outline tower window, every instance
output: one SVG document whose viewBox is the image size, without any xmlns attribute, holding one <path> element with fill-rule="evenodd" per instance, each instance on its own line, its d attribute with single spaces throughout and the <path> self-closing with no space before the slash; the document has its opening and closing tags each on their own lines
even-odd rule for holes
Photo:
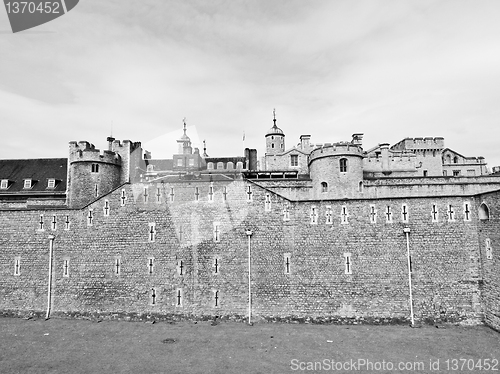
<svg viewBox="0 0 500 374">
<path fill-rule="evenodd" d="M 347 159 L 345 158 L 343 158 L 339 160 L 340 172 L 347 172 Z"/>
<path fill-rule="evenodd" d="M 351 253 L 344 253 L 344 258 L 345 274 L 352 274 L 352 266 Z"/>
<path fill-rule="evenodd" d="M 460 176 L 460 170 L 453 170 L 453 176 Z"/>
<path fill-rule="evenodd" d="M 298 155 L 292 155 L 290 156 L 291 158 L 291 166 L 298 166 Z"/>
<path fill-rule="evenodd" d="M 274 148 L 274 143 L 272 143 L 271 146 L 271 148 Z"/>
<path fill-rule="evenodd" d="M 325 182 L 321 182 L 321 192 L 328 192 L 328 184 Z"/>
<path fill-rule="evenodd" d="M 284 274 L 290 274 L 291 272 L 291 254 L 289 253 L 284 253 Z"/>
<path fill-rule="evenodd" d="M 98 173 L 99 171 L 99 165 L 94 163 L 92 164 L 91 165 L 91 172 L 94 173 Z"/>
<path fill-rule="evenodd" d="M 21 273 L 21 257 L 17 256 L 19 257 L 15 257 L 14 262 L 14 274 L 15 276 L 19 276 Z"/>
</svg>

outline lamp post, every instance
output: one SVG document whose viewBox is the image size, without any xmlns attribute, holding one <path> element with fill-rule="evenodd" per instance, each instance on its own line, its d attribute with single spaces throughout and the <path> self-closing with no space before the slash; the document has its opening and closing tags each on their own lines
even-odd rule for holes
<svg viewBox="0 0 500 374">
<path fill-rule="evenodd" d="M 253 233 L 251 230 L 246 230 L 246 234 L 248 239 L 248 323 L 251 324 L 251 272 L 251 237 Z"/>
<path fill-rule="evenodd" d="M 50 235 L 48 236 L 49 242 L 49 264 L 48 285 L 47 306 L 47 308 L 45 320 L 49 319 L 50 313 L 51 304 L 52 282 L 52 274 L 53 252 L 53 245 L 55 237 L 54 235 Z"/>
<path fill-rule="evenodd" d="M 409 295 L 411 323 L 412 328 L 414 325 L 414 317 L 413 306 L 412 285 L 412 280 L 411 273 L 412 275 L 411 262 L 410 251 L 409 240 L 410 228 L 406 226 L 403 230 L 406 236 L 407 252 L 408 275 L 409 287 Z"/>
</svg>

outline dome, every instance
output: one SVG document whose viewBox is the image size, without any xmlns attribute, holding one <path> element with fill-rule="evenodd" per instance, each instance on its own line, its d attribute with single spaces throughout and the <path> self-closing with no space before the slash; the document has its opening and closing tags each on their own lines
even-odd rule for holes
<svg viewBox="0 0 500 374">
<path fill-rule="evenodd" d="M 279 135 L 284 136 L 284 132 L 274 124 L 272 128 L 267 132 L 266 136 L 275 135 Z"/>
</svg>

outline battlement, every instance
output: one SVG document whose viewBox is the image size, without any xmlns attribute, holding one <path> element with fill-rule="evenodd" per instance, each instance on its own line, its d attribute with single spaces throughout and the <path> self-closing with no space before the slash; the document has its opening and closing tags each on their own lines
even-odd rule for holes
<svg viewBox="0 0 500 374">
<path fill-rule="evenodd" d="M 121 164 L 121 159 L 120 155 L 113 151 L 107 150 L 102 151 L 96 148 L 93 144 L 86 141 L 71 141 L 69 144 L 69 159 L 70 163 L 79 162 L 93 162 L 110 164 L 120 166 Z"/>
<path fill-rule="evenodd" d="M 363 154 L 363 149 L 359 145 L 348 142 L 340 142 L 336 143 L 332 143 L 318 144 L 314 150 L 310 153 L 309 160 L 309 164 L 315 159 L 331 156 L 339 156 L 343 155 L 348 156 L 364 157 Z"/>
<path fill-rule="evenodd" d="M 406 138 L 391 147 L 392 150 L 417 149 L 444 149 L 444 137 L 417 137 L 415 138 Z"/>
</svg>

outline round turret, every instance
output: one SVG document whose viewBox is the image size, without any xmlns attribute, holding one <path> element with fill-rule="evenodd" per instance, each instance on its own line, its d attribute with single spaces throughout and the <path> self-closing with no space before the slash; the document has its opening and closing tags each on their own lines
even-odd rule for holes
<svg viewBox="0 0 500 374">
<path fill-rule="evenodd" d="M 122 161 L 120 155 L 113 151 L 106 150 L 102 152 L 95 148 L 93 144 L 84 141 L 82 142 L 70 142 L 69 149 L 68 196 L 70 207 L 78 207 L 84 205 L 109 192 L 120 184 L 120 179 L 121 165 Z"/>
<path fill-rule="evenodd" d="M 265 135 L 266 139 L 266 154 L 271 154 L 269 155 L 278 154 L 284 152 L 285 148 L 285 143 L 284 139 L 285 135 L 283 131 L 276 125 L 276 121 L 275 112 L 273 112 L 274 116 L 273 122 L 274 122 L 273 126 L 270 129 Z"/>
<path fill-rule="evenodd" d="M 311 153 L 309 157 L 309 170 L 313 185 L 313 197 L 318 199 L 329 198 L 338 198 L 359 197 L 362 192 L 363 170 L 363 151 L 360 145 L 342 142 L 325 145 L 315 149 Z"/>
</svg>

